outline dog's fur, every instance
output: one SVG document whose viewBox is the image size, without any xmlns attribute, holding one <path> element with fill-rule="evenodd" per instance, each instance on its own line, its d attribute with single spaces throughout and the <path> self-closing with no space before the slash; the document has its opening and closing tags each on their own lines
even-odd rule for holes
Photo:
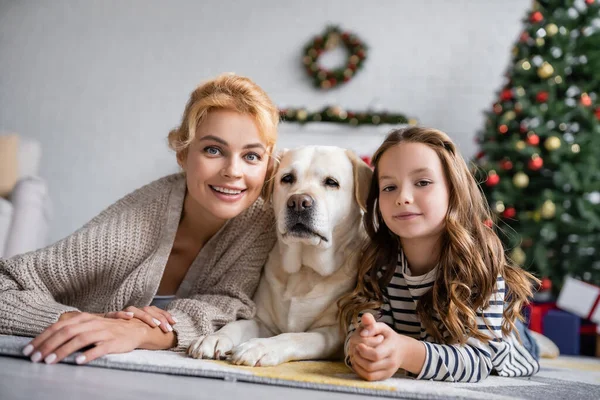
<svg viewBox="0 0 600 400">
<path fill-rule="evenodd" d="M 198 338 L 189 348 L 188 353 L 194 358 L 223 359 L 229 354 L 233 363 L 254 366 L 270 366 L 293 360 L 323 359 L 341 356 L 342 340 L 339 329 L 337 299 L 354 288 L 357 272 L 357 255 L 363 230 L 361 220 L 372 175 L 371 169 L 351 152 L 337 147 L 309 146 L 281 153 L 279 166 L 266 192 L 267 204 L 272 202 L 276 217 L 278 241 L 270 254 L 254 298 L 257 308 L 257 316 L 251 320 L 241 320 L 228 324 L 214 334 Z"/>
</svg>

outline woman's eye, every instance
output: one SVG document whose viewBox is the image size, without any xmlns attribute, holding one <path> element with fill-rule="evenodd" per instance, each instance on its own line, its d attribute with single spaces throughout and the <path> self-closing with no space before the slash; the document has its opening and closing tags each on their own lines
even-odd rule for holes
<svg viewBox="0 0 600 400">
<path fill-rule="evenodd" d="M 286 174 L 282 176 L 280 181 L 281 183 L 290 184 L 294 183 L 295 179 L 293 174 Z"/>
<path fill-rule="evenodd" d="M 260 161 L 261 159 L 261 158 L 258 154 L 254 153 L 250 153 L 245 156 L 245 157 L 248 161 L 255 162 Z"/>
<path fill-rule="evenodd" d="M 324 182 L 325 185 L 330 187 L 339 188 L 339 184 L 335 179 L 331 178 L 326 178 Z"/>
<path fill-rule="evenodd" d="M 431 183 L 430 181 L 426 181 L 422 180 L 423 181 L 418 181 L 416 184 L 417 186 L 422 187 L 430 185 Z"/>
<path fill-rule="evenodd" d="M 204 150 L 207 154 L 212 155 L 218 155 L 221 153 L 219 149 L 215 147 L 209 146 L 205 148 L 204 149 Z"/>
</svg>

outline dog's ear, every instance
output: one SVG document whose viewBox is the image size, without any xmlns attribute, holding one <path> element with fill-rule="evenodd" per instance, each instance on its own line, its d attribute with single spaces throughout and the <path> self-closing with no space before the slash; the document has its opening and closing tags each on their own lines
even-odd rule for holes
<svg viewBox="0 0 600 400">
<path fill-rule="evenodd" d="M 266 176 L 265 182 L 262 189 L 261 196 L 264 201 L 264 208 L 266 209 L 270 206 L 274 184 L 276 174 L 279 167 L 280 162 L 283 156 L 289 149 L 282 149 L 269 157 L 269 163 Z"/>
<path fill-rule="evenodd" d="M 372 169 L 361 159 L 353 152 L 349 150 L 346 150 L 346 154 L 352 163 L 353 167 L 354 183 L 354 191 L 356 200 L 363 212 L 366 212 L 366 204 L 373 173 Z"/>
</svg>

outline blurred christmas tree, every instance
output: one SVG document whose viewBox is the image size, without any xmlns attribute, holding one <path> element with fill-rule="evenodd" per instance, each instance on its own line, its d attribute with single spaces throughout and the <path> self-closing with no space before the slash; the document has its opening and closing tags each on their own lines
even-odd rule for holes
<svg viewBox="0 0 600 400">
<path fill-rule="evenodd" d="M 477 156 L 478 176 L 491 207 L 498 217 L 498 231 L 512 259 L 540 277 L 549 277 L 558 290 L 566 274 L 600 285 L 600 0 L 537 0 L 524 21 L 525 28 L 513 50 L 513 60 L 506 74 L 507 78 L 487 119 L 485 129 L 476 136 L 482 150 Z"/>
</svg>

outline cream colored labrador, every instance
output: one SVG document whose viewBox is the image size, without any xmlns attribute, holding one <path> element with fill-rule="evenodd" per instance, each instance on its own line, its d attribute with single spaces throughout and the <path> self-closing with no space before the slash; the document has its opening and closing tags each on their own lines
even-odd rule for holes
<svg viewBox="0 0 600 400">
<path fill-rule="evenodd" d="M 267 191 L 268 202 L 272 202 L 276 217 L 278 241 L 269 256 L 254 298 L 257 309 L 256 317 L 251 320 L 241 320 L 228 324 L 215 333 L 197 339 L 188 349 L 188 354 L 195 358 L 223 359 L 230 355 L 232 363 L 253 366 L 270 366 L 293 360 L 325 359 L 341 355 L 342 339 L 339 331 L 337 299 L 354 288 L 357 274 L 357 252 L 363 231 L 361 220 L 372 175 L 370 168 L 351 152 L 337 147 L 310 146 L 287 151 L 280 155 L 279 167 Z"/>
</svg>

